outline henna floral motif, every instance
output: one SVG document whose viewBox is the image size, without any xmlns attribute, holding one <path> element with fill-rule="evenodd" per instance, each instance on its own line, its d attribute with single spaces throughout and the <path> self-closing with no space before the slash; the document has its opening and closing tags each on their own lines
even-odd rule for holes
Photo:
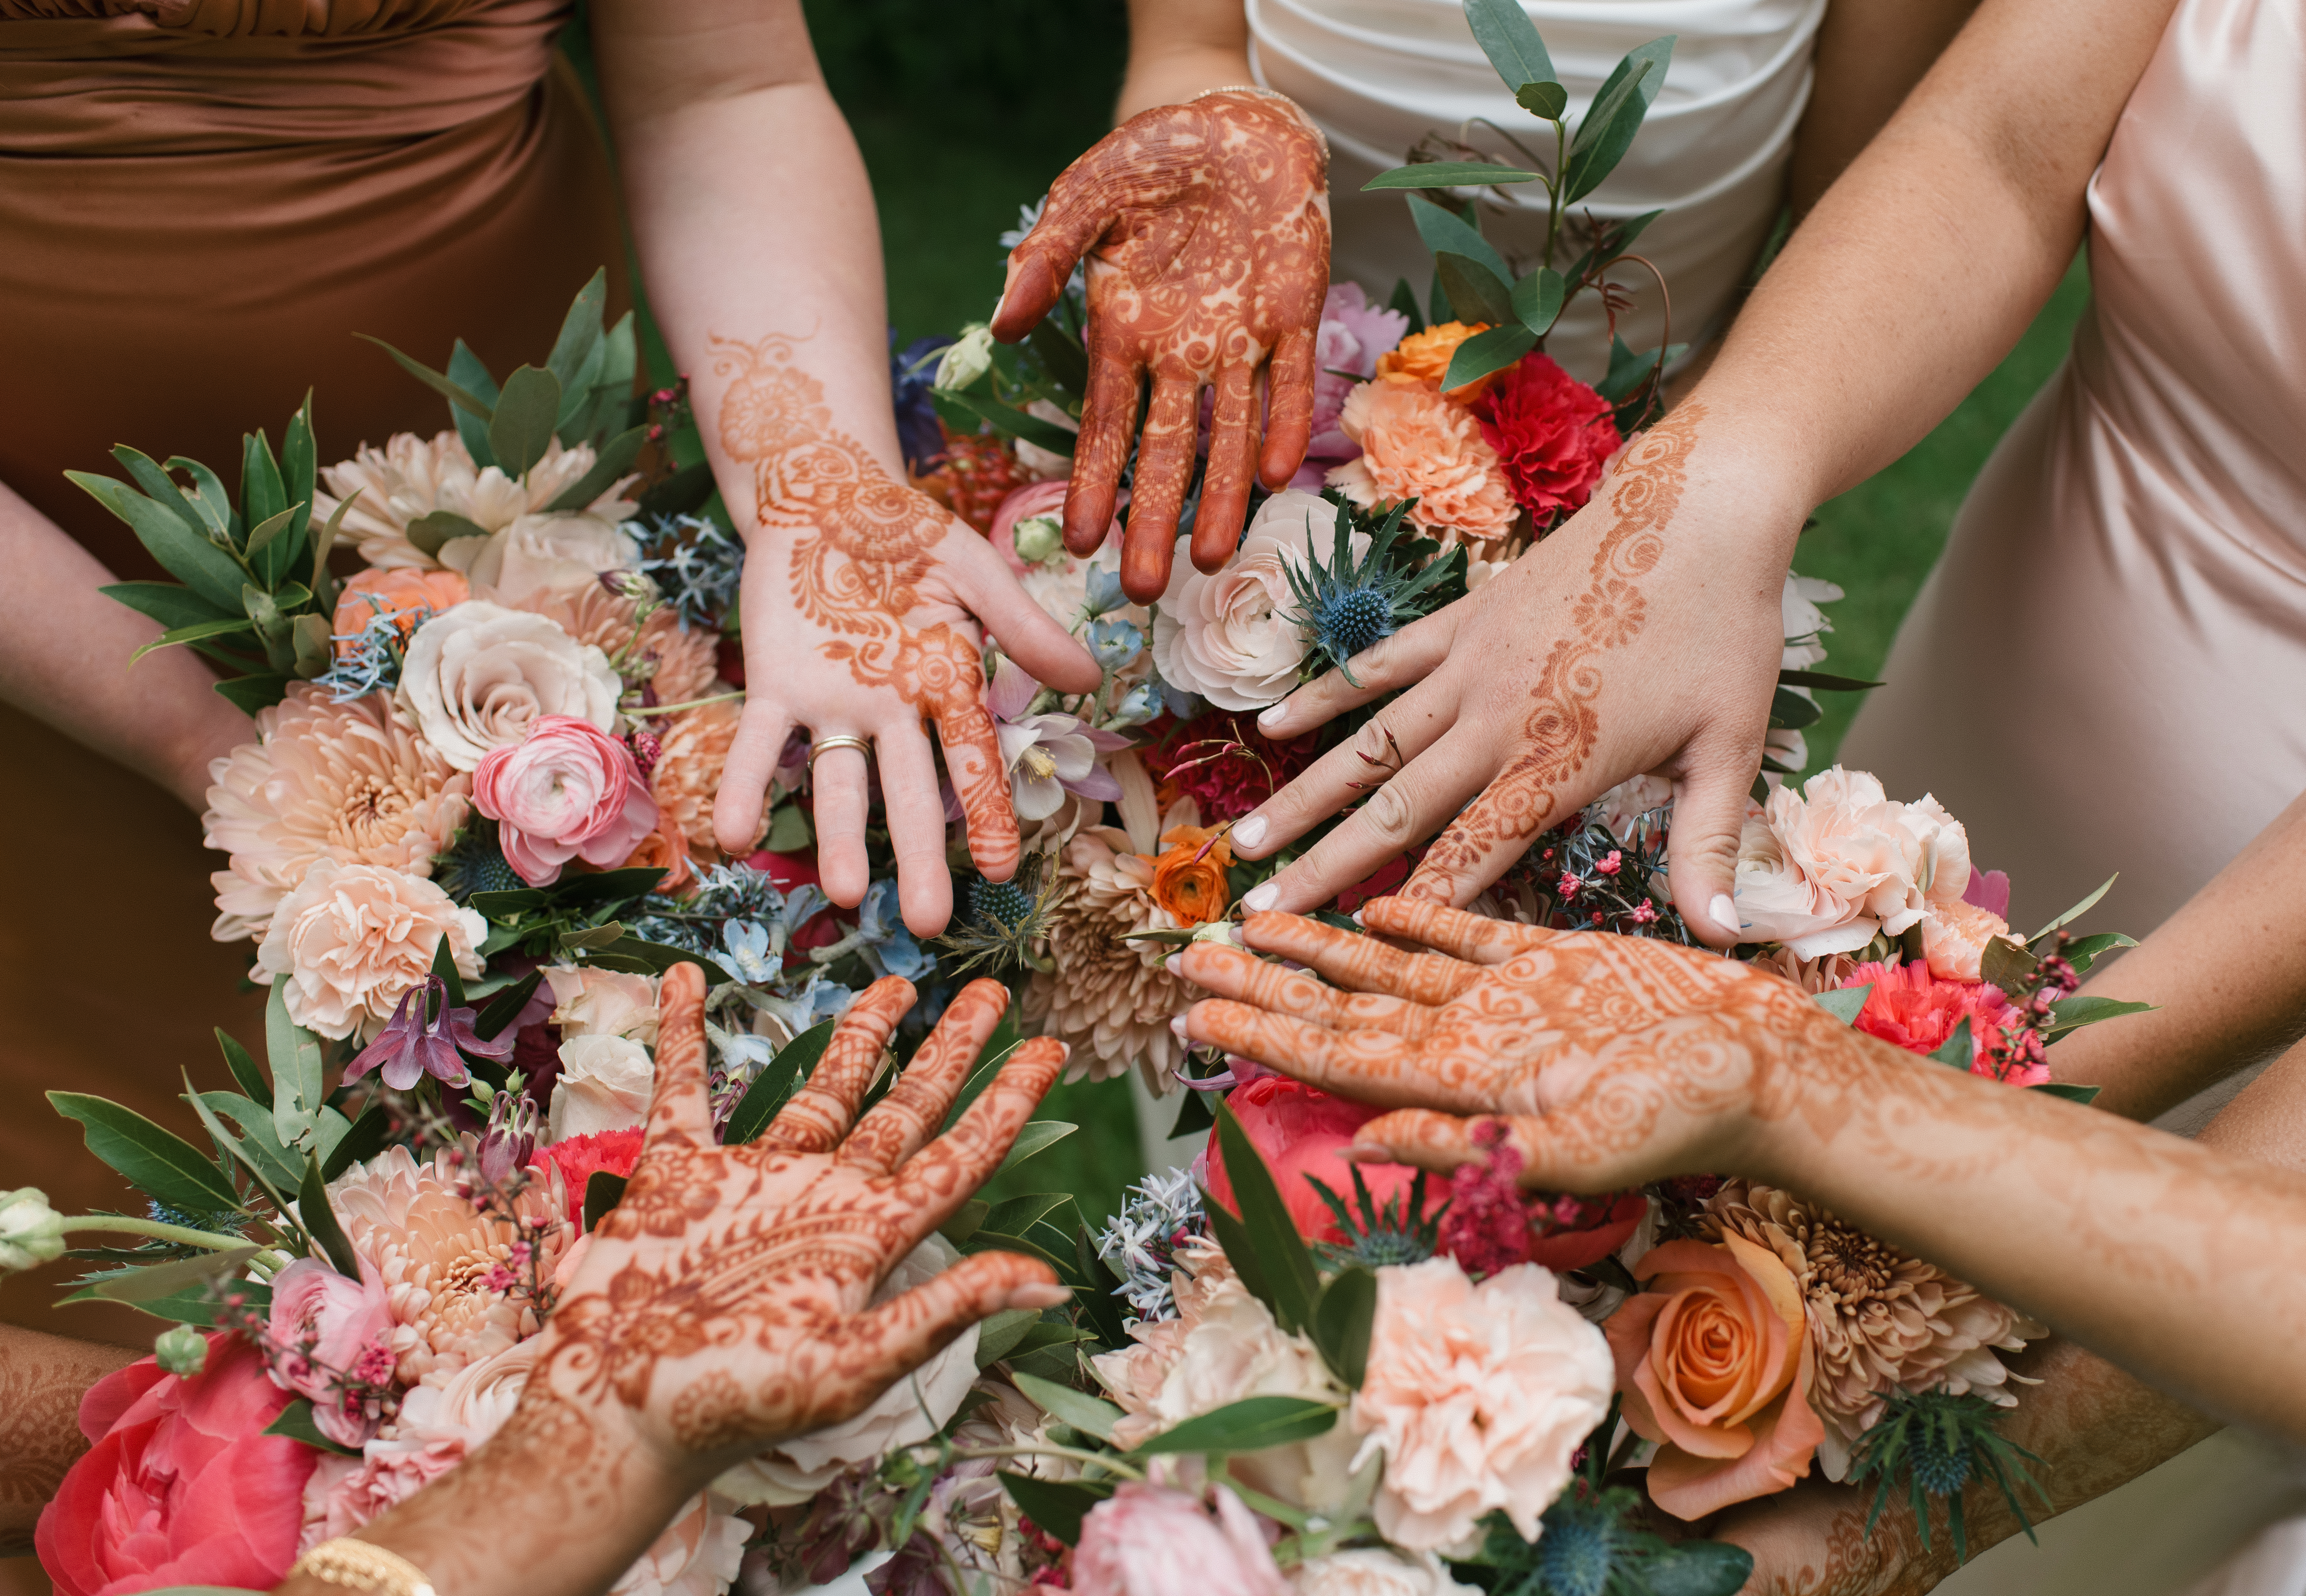
<svg viewBox="0 0 2306 1596">
<path fill-rule="evenodd" d="M 1518 849 L 1556 820 L 1560 789 L 1584 766 L 1599 738 L 1600 654 L 1629 644 L 1644 625 L 1645 602 L 1639 585 L 1664 555 L 1664 531 L 1681 499 L 1687 465 L 1706 406 L 1687 402 L 1632 444 L 1609 480 L 1608 506 L 1611 520 L 1592 557 L 1590 585 L 1570 608 L 1573 633 L 1556 641 L 1543 662 L 1522 731 L 1523 749 L 1430 848 L 1403 892 L 1439 902 L 1449 902 L 1499 852 Z"/>
<path fill-rule="evenodd" d="M 1085 153 L 1055 182 L 1040 222 L 1012 253 L 1010 284 L 992 328 L 1004 340 L 1021 338 L 1055 302 L 1075 264 L 1087 255 L 1089 389 L 1063 521 L 1066 546 L 1085 556 L 1104 541 L 1136 423 L 1140 380 L 1152 378 L 1122 564 L 1123 590 L 1141 602 L 1156 600 L 1166 585 L 1178 515 L 1196 457 L 1199 394 L 1205 384 L 1216 390 L 1209 460 L 1191 553 L 1199 569 L 1214 572 L 1234 550 L 1243 523 L 1251 474 L 1277 489 L 1297 469 L 1311 437 L 1316 332 L 1328 279 L 1329 243 L 1326 143 L 1301 111 L 1279 97 L 1227 91 L 1140 113 Z M 1266 414 L 1260 458 L 1257 374 L 1268 360 Z"/>
</svg>

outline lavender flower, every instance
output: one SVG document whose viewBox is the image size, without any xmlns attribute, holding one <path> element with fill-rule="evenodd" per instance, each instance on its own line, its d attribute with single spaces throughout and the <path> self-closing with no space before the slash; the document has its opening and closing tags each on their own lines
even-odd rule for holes
<svg viewBox="0 0 2306 1596">
<path fill-rule="evenodd" d="M 470 1076 L 461 1053 L 498 1060 L 510 1055 L 516 1039 L 508 1028 L 493 1040 L 483 1040 L 473 1028 L 477 1011 L 468 1007 L 449 1007 L 445 980 L 433 975 L 405 992 L 383 1033 L 362 1050 L 346 1069 L 343 1079 L 347 1084 L 380 1066 L 384 1085 L 397 1091 L 409 1090 L 427 1073 L 454 1088 L 466 1084 Z"/>
</svg>

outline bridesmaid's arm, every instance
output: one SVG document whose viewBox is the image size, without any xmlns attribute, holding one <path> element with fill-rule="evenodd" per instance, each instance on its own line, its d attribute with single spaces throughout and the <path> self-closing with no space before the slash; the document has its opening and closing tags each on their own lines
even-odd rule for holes
<svg viewBox="0 0 2306 1596">
<path fill-rule="evenodd" d="M 1127 70 L 1115 115 L 1116 125 L 1154 107 L 1183 103 L 1210 89 L 1253 84 L 1247 53 L 1249 33 L 1243 0 L 1130 0 L 1131 43 Z"/>
<path fill-rule="evenodd" d="M 1814 44 L 1815 86 L 1795 137 L 1787 197 L 1798 222 L 1890 119 L 1977 9 L 1980 0 L 1831 0 Z"/>
<path fill-rule="evenodd" d="M 196 813 L 204 808 L 209 762 L 254 736 L 249 718 L 211 690 L 215 678 L 189 649 L 162 650 L 129 667 L 135 649 L 162 634 L 158 623 L 100 594 L 98 588 L 117 579 L 81 546 L 0 482 L 0 568 L 10 574 L 0 588 L 0 697 L 171 791 Z"/>
</svg>

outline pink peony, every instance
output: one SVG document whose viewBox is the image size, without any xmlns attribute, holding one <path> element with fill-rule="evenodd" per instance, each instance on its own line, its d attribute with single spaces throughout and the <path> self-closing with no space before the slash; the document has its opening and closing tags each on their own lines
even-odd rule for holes
<svg viewBox="0 0 2306 1596">
<path fill-rule="evenodd" d="M 534 720 L 518 743 L 492 748 L 481 761 L 474 777 L 474 803 L 483 815 L 499 821 L 501 850 L 508 863 L 532 887 L 551 883 L 572 857 L 605 868 L 621 864 L 658 825 L 657 805 L 625 744 L 585 721 L 565 715 L 544 715 Z"/>
<path fill-rule="evenodd" d="M 1226 1103 L 1267 1166 L 1300 1233 L 1309 1240 L 1343 1243 L 1347 1239 L 1312 1182 L 1318 1178 L 1358 1213 L 1353 1174 L 1357 1166 L 1378 1208 L 1396 1197 L 1405 1209 L 1416 1171 L 1405 1164 L 1349 1163 L 1344 1156 L 1360 1127 L 1386 1111 L 1333 1096 L 1283 1076 L 1267 1074 L 1232 1092 Z M 1214 1131 L 1208 1142 L 1205 1187 L 1212 1197 L 1234 1212 L 1239 1209 Z M 1431 1210 L 1448 1199 L 1448 1182 L 1436 1179 L 1428 1181 L 1427 1208 Z"/>
<path fill-rule="evenodd" d="M 269 1380 L 262 1353 L 242 1338 L 211 1334 L 203 1371 L 188 1378 L 165 1374 L 149 1355 L 90 1387 L 80 1407 L 80 1424 L 92 1448 L 74 1464 L 39 1518 L 34 1540 L 39 1561 L 60 1596 L 104 1596 L 181 1585 L 267 1590 L 282 1579 L 297 1553 L 303 1489 L 320 1454 L 291 1438 L 261 1434 L 292 1398 Z"/>
<path fill-rule="evenodd" d="M 274 1276 L 268 1332 L 274 1382 L 312 1401 L 315 1426 L 340 1445 L 358 1446 L 373 1433 L 377 1419 L 344 1391 L 347 1384 L 370 1385 L 389 1383 L 395 1362 L 386 1344 L 391 1319 L 382 1283 L 372 1266 L 363 1264 L 360 1281 L 349 1279 L 321 1260 L 307 1258 L 293 1261 Z"/>
<path fill-rule="evenodd" d="M 1341 429 L 1363 449 L 1361 457 L 1327 473 L 1327 481 L 1364 509 L 1416 499 L 1408 519 L 1450 547 L 1461 540 L 1480 544 L 1502 539 L 1512 530 L 1519 511 L 1503 464 L 1471 412 L 1425 383 L 1380 380 L 1361 384 L 1347 397 L 1339 419 Z"/>
<path fill-rule="evenodd" d="M 1131 1481 L 1086 1514 L 1072 1560 L 1072 1590 L 1076 1596 L 1290 1596 L 1291 1587 L 1279 1572 L 1252 1514 L 1230 1489 L 1215 1487 L 1215 1517 L 1192 1495 Z"/>
<path fill-rule="evenodd" d="M 1855 1021 L 1855 1028 L 1916 1054 L 1932 1054 L 1949 1041 L 1962 1020 L 1969 1020 L 1972 1046 L 1971 1072 L 2007 1080 L 2012 1084 L 2028 1086 L 2049 1080 L 2046 1065 L 2024 1066 L 2003 1078 L 1989 1050 L 2006 1027 L 2020 1027 L 2024 1019 L 1999 987 L 1986 983 L 1947 980 L 1934 976 L 1925 963 L 1866 963 L 1855 966 L 1841 984 L 1843 989 L 1873 986 Z"/>
<path fill-rule="evenodd" d="M 1501 459 L 1516 501 L 1542 526 L 1584 506 L 1601 475 L 1603 465 L 1621 443 L 1609 402 L 1592 388 L 1570 376 L 1547 355 L 1532 352 L 1501 374 L 1499 380 L 1474 405 L 1482 435 Z"/>
</svg>

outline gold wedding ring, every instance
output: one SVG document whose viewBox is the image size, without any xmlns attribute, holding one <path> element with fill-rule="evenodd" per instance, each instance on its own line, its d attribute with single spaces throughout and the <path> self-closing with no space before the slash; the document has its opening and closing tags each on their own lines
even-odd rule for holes
<svg viewBox="0 0 2306 1596">
<path fill-rule="evenodd" d="M 824 753 L 841 748 L 852 748 L 869 757 L 870 743 L 866 738 L 846 735 L 840 735 L 812 740 L 807 764 L 812 772 L 817 759 Z"/>
</svg>

